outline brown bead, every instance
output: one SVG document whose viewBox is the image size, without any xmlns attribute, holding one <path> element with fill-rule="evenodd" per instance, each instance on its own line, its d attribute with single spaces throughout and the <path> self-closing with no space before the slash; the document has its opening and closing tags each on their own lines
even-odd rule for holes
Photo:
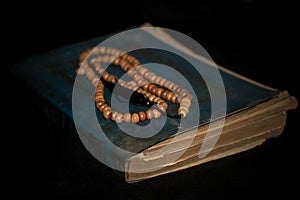
<svg viewBox="0 0 300 200">
<path fill-rule="evenodd" d="M 141 75 L 144 75 L 148 70 L 147 69 L 143 67 L 144 68 L 140 68 L 139 71 Z"/>
<path fill-rule="evenodd" d="M 153 100 L 153 102 L 158 103 L 158 101 L 162 100 L 159 98 L 161 97 L 155 97 Z"/>
<path fill-rule="evenodd" d="M 167 80 L 163 78 L 162 78 L 159 84 L 162 86 L 164 86 L 164 85 Z"/>
<path fill-rule="evenodd" d="M 146 112 L 146 116 L 148 120 L 151 120 L 152 118 L 152 114 L 150 110 L 147 110 Z"/>
<path fill-rule="evenodd" d="M 160 103 L 164 108 L 166 111 L 168 108 L 168 104 L 165 102 L 161 102 L 163 103 Z"/>
<path fill-rule="evenodd" d="M 159 84 L 162 78 L 159 76 L 157 76 L 155 80 L 155 83 Z"/>
<path fill-rule="evenodd" d="M 141 76 L 137 73 L 135 73 L 132 78 L 136 80 Z"/>
<path fill-rule="evenodd" d="M 120 58 L 118 58 L 113 61 L 113 62 L 115 65 L 119 65 L 120 61 Z"/>
<path fill-rule="evenodd" d="M 132 69 L 132 66 L 129 64 L 125 64 L 123 67 L 123 69 L 126 71 L 130 71 L 128 70 Z"/>
<path fill-rule="evenodd" d="M 148 88 L 149 89 L 147 90 L 151 92 L 154 87 L 155 89 L 155 85 L 151 84 L 150 84 Z"/>
<path fill-rule="evenodd" d="M 128 63 L 123 59 L 120 59 L 119 64 L 122 68 L 123 67 Z"/>
<path fill-rule="evenodd" d="M 165 99 L 167 98 L 168 92 L 164 90 L 162 93 L 161 97 Z"/>
<path fill-rule="evenodd" d="M 111 107 L 109 106 L 105 107 L 102 111 L 103 113 L 109 111 L 111 111 Z"/>
<path fill-rule="evenodd" d="M 118 113 L 115 118 L 115 121 L 118 123 L 122 123 L 123 119 L 123 114 L 119 113 Z"/>
<path fill-rule="evenodd" d="M 107 79 L 107 81 L 112 82 L 114 83 L 115 81 L 115 76 L 110 74 Z"/>
<path fill-rule="evenodd" d="M 99 110 L 102 112 L 104 108 L 108 106 L 106 103 L 102 105 L 99 107 Z"/>
<path fill-rule="evenodd" d="M 110 119 L 112 115 L 112 111 L 110 110 L 103 112 L 103 114 L 104 118 L 109 119 Z"/>
<path fill-rule="evenodd" d="M 173 83 L 171 83 L 170 88 L 170 89 L 174 94 L 177 87 L 177 85 Z"/>
<path fill-rule="evenodd" d="M 157 106 L 160 110 L 165 112 L 166 111 L 165 107 L 161 104 L 157 104 Z"/>
<path fill-rule="evenodd" d="M 104 100 L 104 95 L 102 94 L 97 94 L 95 98 L 96 101 Z"/>
<path fill-rule="evenodd" d="M 189 93 L 185 90 L 181 90 L 180 95 L 182 97 L 184 97 Z"/>
<path fill-rule="evenodd" d="M 155 82 L 157 78 L 157 76 L 153 73 L 149 76 L 149 80 L 154 83 L 155 83 Z"/>
<path fill-rule="evenodd" d="M 152 111 L 153 117 L 157 119 L 158 118 L 162 115 L 161 114 L 158 110 L 154 109 Z"/>
<path fill-rule="evenodd" d="M 149 77 L 150 73 L 151 72 L 147 71 L 144 73 L 144 76 L 147 80 Z"/>
<path fill-rule="evenodd" d="M 149 99 L 152 103 L 156 97 L 155 95 L 151 95 L 150 97 L 149 95 Z"/>
<path fill-rule="evenodd" d="M 157 96 L 161 97 L 162 93 L 164 90 L 161 88 L 157 88 L 156 93 Z"/>
<path fill-rule="evenodd" d="M 142 79 L 137 80 L 137 83 L 139 86 L 144 85 L 144 81 L 145 83 L 144 79 L 140 78 Z"/>
<path fill-rule="evenodd" d="M 111 120 L 114 120 L 115 122 L 116 117 L 118 113 L 119 112 L 113 112 L 111 116 Z"/>
<path fill-rule="evenodd" d="M 189 111 L 188 109 L 184 107 L 180 107 L 178 110 L 178 114 L 182 116 L 184 119 L 186 117 Z"/>
<path fill-rule="evenodd" d="M 176 103 L 177 99 L 176 95 L 173 94 L 171 101 L 172 103 Z"/>
<path fill-rule="evenodd" d="M 102 75 L 103 79 L 106 80 L 107 80 L 110 74 L 105 71 L 104 71 Z"/>
<path fill-rule="evenodd" d="M 150 92 L 153 94 L 157 94 L 156 93 L 157 88 L 155 87 L 153 87 Z"/>
<path fill-rule="evenodd" d="M 171 101 L 172 97 L 173 97 L 173 93 L 172 92 L 168 92 L 167 95 L 166 99 L 169 101 Z"/>
<path fill-rule="evenodd" d="M 129 56 L 129 54 L 125 53 L 121 56 L 123 59 L 127 59 Z"/>
<path fill-rule="evenodd" d="M 165 87 L 169 89 L 169 87 L 171 83 L 170 81 L 166 81 L 164 84 L 164 88 Z"/>
<path fill-rule="evenodd" d="M 140 111 L 139 114 L 139 119 L 141 122 L 145 121 L 147 117 L 145 113 L 146 112 Z"/>
<path fill-rule="evenodd" d="M 105 101 L 97 101 L 97 104 L 96 105 L 98 108 L 104 104 L 105 104 Z"/>
<path fill-rule="evenodd" d="M 178 87 L 175 91 L 178 95 L 181 91 L 182 89 L 179 85 Z"/>
<path fill-rule="evenodd" d="M 138 123 L 139 121 L 139 115 L 136 113 L 134 113 L 130 116 L 132 117 L 131 120 L 133 123 Z"/>
<path fill-rule="evenodd" d="M 102 95 L 104 90 L 104 88 L 97 87 L 96 92 L 96 97 L 98 95 Z"/>
<path fill-rule="evenodd" d="M 123 116 L 124 121 L 127 122 L 131 122 L 131 114 L 129 113 L 125 113 Z"/>
<path fill-rule="evenodd" d="M 146 90 L 148 90 L 149 86 L 149 84 L 144 84 L 142 87 Z"/>
</svg>

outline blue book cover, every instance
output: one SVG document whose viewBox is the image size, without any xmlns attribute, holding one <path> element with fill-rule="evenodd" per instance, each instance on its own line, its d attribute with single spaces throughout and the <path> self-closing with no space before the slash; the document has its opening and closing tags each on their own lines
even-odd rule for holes
<svg viewBox="0 0 300 200">
<path fill-rule="evenodd" d="M 85 133 L 80 135 L 84 143 L 92 139 L 96 142 L 91 146 L 101 146 L 98 151 L 102 151 L 113 160 L 122 158 L 125 163 L 127 158 L 152 146 L 170 137 L 233 114 L 254 106 L 278 96 L 282 92 L 255 82 L 215 64 L 208 58 L 193 51 L 192 47 L 185 47 L 182 43 L 186 42 L 181 38 L 174 39 L 174 35 L 165 33 L 162 29 L 158 28 L 149 29 L 145 27 L 134 31 L 128 30 L 125 38 L 118 34 L 98 37 L 78 43 L 55 49 L 50 51 L 27 59 L 15 65 L 12 70 L 13 74 L 20 78 L 46 102 L 44 110 L 49 114 L 53 113 L 55 120 L 60 122 L 61 126 L 69 126 L 74 128 L 74 121 L 77 131 Z M 177 84 L 186 84 L 187 89 L 193 96 L 192 105 L 187 118 L 165 116 L 165 121 L 163 125 L 154 123 L 152 127 L 160 126 L 154 134 L 146 137 L 143 132 L 128 134 L 114 121 L 105 118 L 94 106 L 95 86 L 91 84 L 85 75 L 77 75 L 76 70 L 79 65 L 79 55 L 89 48 L 93 48 L 100 45 L 107 46 L 127 52 L 136 58 L 148 69 L 162 77 L 166 77 Z M 106 69 L 120 77 L 125 73 L 117 67 L 112 65 Z M 112 144 L 129 153 L 124 155 L 119 150 L 113 149 L 102 140 L 109 140 Z M 129 109 L 134 112 L 140 110 L 146 110 L 148 107 L 132 104 Z M 112 97 L 112 92 L 105 88 L 105 98 L 108 103 Z M 169 75 L 172 70 L 179 74 L 178 76 Z M 128 124 L 127 132 L 131 127 L 134 133 L 137 131 Z M 145 122 L 140 124 L 141 127 L 149 125 Z M 95 113 L 91 119 L 88 114 Z M 120 109 L 125 105 L 119 103 Z M 102 129 L 99 133 L 99 124 Z M 140 134 L 139 137 L 133 134 Z M 183 82 L 179 78 L 182 76 Z M 149 65 L 149 63 L 157 63 Z"/>
</svg>

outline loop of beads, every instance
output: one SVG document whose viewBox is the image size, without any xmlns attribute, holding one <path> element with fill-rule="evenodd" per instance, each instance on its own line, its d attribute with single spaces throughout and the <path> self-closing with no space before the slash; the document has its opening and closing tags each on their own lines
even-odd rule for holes
<svg viewBox="0 0 300 200">
<path fill-rule="evenodd" d="M 79 59 L 81 66 L 78 73 L 86 75 L 89 80 L 93 83 L 96 88 L 95 101 L 96 106 L 106 119 L 110 119 L 118 123 L 127 122 L 131 122 L 135 123 L 142 122 L 146 120 L 156 119 L 161 116 L 161 112 L 165 112 L 168 108 L 168 104 L 162 99 L 165 99 L 173 103 L 180 104 L 178 112 L 184 119 L 187 115 L 192 101 L 192 95 L 185 89 L 176 84 L 157 75 L 141 65 L 139 61 L 134 57 L 115 48 L 101 47 L 97 48 L 87 50 L 80 54 Z M 103 79 L 114 84 L 118 83 L 123 87 L 137 92 L 142 94 L 152 102 L 156 103 L 158 109 L 151 109 L 134 113 L 127 113 L 123 114 L 113 110 L 106 102 L 104 96 L 104 89 L 105 85 L 99 79 L 97 74 L 100 74 Z M 107 72 L 101 67 L 101 63 L 112 63 L 122 68 L 132 79 L 132 81 L 127 82 Z M 91 64 L 95 67 L 93 68 L 84 60 L 89 54 L 93 54 L 97 56 L 91 59 Z"/>
</svg>

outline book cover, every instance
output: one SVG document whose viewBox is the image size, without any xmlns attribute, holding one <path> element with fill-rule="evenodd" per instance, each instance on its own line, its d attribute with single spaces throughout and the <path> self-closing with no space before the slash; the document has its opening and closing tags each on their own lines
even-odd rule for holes
<svg viewBox="0 0 300 200">
<path fill-rule="evenodd" d="M 14 66 L 13 73 L 30 87 L 46 102 L 44 110 L 49 113 L 57 113 L 52 116 L 63 126 L 73 126 L 72 121 L 75 117 L 76 130 L 84 134 L 79 135 L 83 142 L 94 156 L 108 165 L 112 165 L 120 171 L 124 170 L 127 159 L 167 139 L 218 120 L 235 114 L 258 105 L 279 96 L 282 92 L 255 82 L 215 64 L 204 57 L 195 53 L 191 49 L 184 46 L 158 27 L 153 29 L 142 28 L 125 38 L 114 38 L 118 41 L 113 48 L 124 49 L 129 46 L 135 49 L 129 53 L 137 58 L 142 64 L 153 63 L 159 63 L 158 67 L 151 69 L 161 76 L 168 76 L 168 71 L 164 70 L 163 66 L 169 66 L 179 72 L 190 84 L 190 89 L 193 93 L 193 106 L 197 106 L 196 110 L 191 108 L 188 119 L 166 117 L 166 121 L 160 130 L 154 135 L 150 137 L 143 137 L 142 132 L 139 138 L 126 133 L 113 121 L 105 119 L 95 108 L 93 98 L 94 100 L 95 89 L 92 84 L 89 85 L 87 78 L 83 75 L 78 78 L 76 71 L 80 54 L 89 48 L 93 48 L 106 40 L 109 36 L 100 37 L 56 49 L 36 56 L 23 61 Z M 226 109 L 216 114 L 212 114 L 212 105 L 214 101 L 211 97 L 211 90 L 208 86 L 217 86 L 213 91 L 218 91 L 217 81 L 212 77 L 208 78 L 200 75 L 191 63 L 195 64 L 204 71 L 218 68 L 224 87 L 226 102 Z M 123 72 L 111 66 L 111 68 L 119 77 Z M 106 89 L 105 94 L 110 103 L 111 92 Z M 89 113 L 96 113 L 94 121 L 90 121 Z M 133 105 L 130 109 L 134 111 L 141 107 Z M 104 132 L 98 132 L 99 124 Z M 74 95 L 74 88 L 79 89 Z M 76 107 L 76 113 L 74 113 L 74 103 Z M 78 84 L 85 83 L 81 88 Z M 197 121 L 189 120 L 196 117 Z M 295 100 L 290 103 L 296 105 Z"/>
</svg>

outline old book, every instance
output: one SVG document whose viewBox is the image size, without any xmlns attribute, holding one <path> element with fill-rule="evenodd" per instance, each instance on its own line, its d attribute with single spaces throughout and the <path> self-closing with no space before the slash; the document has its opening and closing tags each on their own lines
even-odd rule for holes
<svg viewBox="0 0 300 200">
<path fill-rule="evenodd" d="M 155 135 L 145 138 L 134 137 L 123 132 L 114 121 L 105 119 L 100 113 L 96 113 L 98 124 L 91 124 L 89 117 L 84 116 L 91 109 L 88 102 L 80 102 L 79 110 L 83 111 L 74 113 L 72 106 L 72 94 L 75 81 L 79 55 L 87 49 L 95 47 L 110 36 L 102 36 L 63 47 L 29 58 L 15 65 L 12 69 L 14 75 L 24 81 L 29 88 L 36 93 L 46 114 L 63 127 L 69 127 L 74 130 L 74 135 L 79 129 L 84 131 L 84 135 L 79 135 L 90 152 L 99 160 L 103 159 L 105 164 L 120 172 L 127 182 L 139 181 L 195 166 L 253 148 L 268 139 L 279 135 L 284 131 L 287 110 L 297 108 L 297 102 L 295 98 L 289 95 L 287 91 L 280 91 L 256 82 L 213 63 L 204 56 L 196 53 L 159 27 L 151 29 L 144 28 L 132 34 L 124 40 L 120 39 L 115 47 L 120 48 L 130 45 L 141 47 L 146 42 L 169 48 L 189 58 L 192 62 L 209 69 L 218 69 L 223 80 L 226 96 L 226 109 L 224 115 L 212 116 L 212 101 L 206 85 L 214 84 L 214 79 L 204 80 L 195 75 L 195 71 L 192 66 L 187 64 L 185 60 L 166 51 L 149 48 L 130 52 L 144 63 L 151 62 L 161 63 L 170 66 L 180 72 L 191 83 L 196 97 L 193 101 L 198 102 L 199 109 L 191 110 L 189 114 L 201 115 L 196 127 L 187 121 L 183 128 L 180 119 L 167 117 L 163 128 Z M 80 90 L 80 96 L 94 97 L 94 91 L 83 86 Z M 103 137 L 119 148 L 106 147 L 107 143 L 103 143 Z M 105 132 L 105 136 L 97 131 L 99 124 Z M 81 119 L 74 127 L 74 116 Z M 106 94 L 108 98 L 112 94 L 107 90 Z M 137 111 L 138 107 L 133 105 L 132 109 Z M 205 145 L 211 145 L 212 148 L 205 148 Z M 157 70 L 163 76 L 165 72 Z M 221 133 L 213 134 L 215 130 Z M 208 129 L 212 133 L 208 135 Z"/>
</svg>

